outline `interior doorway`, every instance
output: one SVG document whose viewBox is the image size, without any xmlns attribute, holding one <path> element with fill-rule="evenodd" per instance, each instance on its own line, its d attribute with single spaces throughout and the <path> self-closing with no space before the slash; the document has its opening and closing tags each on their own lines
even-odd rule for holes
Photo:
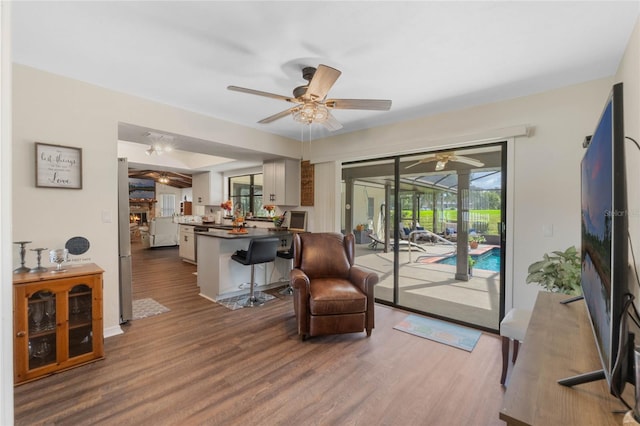
<svg viewBox="0 0 640 426">
<path fill-rule="evenodd" d="M 505 205 L 506 197 L 506 142 L 479 146 L 343 164 L 343 229 L 356 233 L 357 251 L 356 263 L 379 272 L 380 281 L 376 288 L 376 301 L 490 330 L 497 330 L 504 310 Z M 371 202 L 374 206 L 375 215 L 371 215 Z"/>
</svg>

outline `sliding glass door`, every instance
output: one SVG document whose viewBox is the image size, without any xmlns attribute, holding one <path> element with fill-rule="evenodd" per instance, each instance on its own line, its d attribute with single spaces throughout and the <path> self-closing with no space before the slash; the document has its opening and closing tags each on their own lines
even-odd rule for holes
<svg viewBox="0 0 640 426">
<path fill-rule="evenodd" d="M 480 146 L 353 163 L 343 164 L 343 229 L 356 233 L 356 263 L 378 273 L 381 281 L 376 287 L 376 299 L 380 302 L 497 331 L 503 303 L 504 249 L 505 143 Z"/>
</svg>

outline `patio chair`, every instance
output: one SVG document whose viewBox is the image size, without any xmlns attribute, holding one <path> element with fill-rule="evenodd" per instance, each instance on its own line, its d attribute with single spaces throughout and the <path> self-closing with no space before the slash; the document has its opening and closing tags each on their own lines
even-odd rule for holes
<svg viewBox="0 0 640 426">
<path fill-rule="evenodd" d="M 401 239 L 399 242 L 400 249 L 404 249 L 411 250 L 411 248 L 414 248 L 424 252 L 427 250 L 419 244 L 407 240 Z M 369 236 L 371 240 L 369 247 L 375 250 L 378 244 L 385 245 L 385 241 L 384 241 L 374 234 L 370 234 Z M 389 242 L 390 246 L 394 245 L 395 241 L 394 239 L 390 239 Z"/>
</svg>

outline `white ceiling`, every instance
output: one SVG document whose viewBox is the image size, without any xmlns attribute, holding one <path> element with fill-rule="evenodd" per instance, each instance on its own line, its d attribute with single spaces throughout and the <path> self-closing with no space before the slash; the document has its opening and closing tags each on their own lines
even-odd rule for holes
<svg viewBox="0 0 640 426">
<path fill-rule="evenodd" d="M 262 126 L 256 121 L 291 107 L 289 103 L 226 90 L 229 84 L 289 96 L 293 88 L 302 84 L 301 67 L 325 64 L 343 71 L 328 97 L 392 99 L 393 105 L 389 112 L 340 110 L 332 112 L 345 128 L 332 134 L 345 133 L 450 110 L 521 96 L 614 75 L 639 14 L 639 1 L 569 2 L 426 2 L 371 2 L 245 1 L 223 2 L 213 1 L 23 2 L 12 2 L 13 57 L 15 62 L 105 87 L 194 111 L 297 140 L 301 137 L 301 125 L 289 117 Z M 312 125 L 312 140 L 331 135 L 323 126 Z M 226 151 L 227 158 L 242 158 L 247 152 Z"/>
</svg>

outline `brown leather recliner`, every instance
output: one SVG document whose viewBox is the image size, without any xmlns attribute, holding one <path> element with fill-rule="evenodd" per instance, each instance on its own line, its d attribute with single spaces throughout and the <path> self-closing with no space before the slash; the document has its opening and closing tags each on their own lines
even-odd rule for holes
<svg viewBox="0 0 640 426">
<path fill-rule="evenodd" d="M 365 330 L 369 337 L 374 326 L 374 285 L 379 281 L 376 273 L 366 271 L 354 265 L 355 252 L 354 235 L 350 234 L 346 236 L 338 233 L 302 233 L 294 235 L 294 259 L 293 268 L 290 274 L 291 284 L 294 289 L 293 300 L 296 316 L 298 333 L 303 340 L 309 336 L 358 332 Z"/>
</svg>

